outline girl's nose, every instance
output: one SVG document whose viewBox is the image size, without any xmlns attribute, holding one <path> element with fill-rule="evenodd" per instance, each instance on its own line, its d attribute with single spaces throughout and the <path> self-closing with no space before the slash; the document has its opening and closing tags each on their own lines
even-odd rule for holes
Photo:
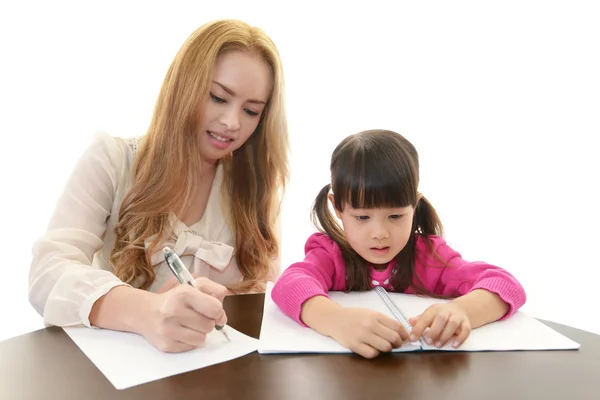
<svg viewBox="0 0 600 400">
<path fill-rule="evenodd" d="M 372 234 L 373 239 L 379 240 L 386 239 L 389 235 L 388 230 L 382 225 L 384 224 L 377 224 L 377 225 L 373 231 Z"/>
</svg>

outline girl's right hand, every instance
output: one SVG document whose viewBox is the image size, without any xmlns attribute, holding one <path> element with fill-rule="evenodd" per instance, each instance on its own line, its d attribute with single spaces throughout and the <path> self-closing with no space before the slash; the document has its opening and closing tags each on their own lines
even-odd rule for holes
<svg viewBox="0 0 600 400">
<path fill-rule="evenodd" d="M 336 316 L 331 322 L 332 331 L 331 336 L 338 342 L 345 347 L 366 358 L 374 358 L 382 352 L 388 352 L 395 348 L 400 347 L 403 341 L 408 340 L 408 334 L 402 324 L 390 317 L 372 310 L 360 308 L 350 308 L 342 307 L 336 312 Z"/>
<path fill-rule="evenodd" d="M 181 284 L 155 295 L 148 307 L 141 333 L 150 343 L 160 350 L 166 352 L 184 352 L 202 346 L 206 339 L 206 335 L 214 329 L 216 325 L 224 325 L 227 320 L 222 304 L 223 299 L 227 291 L 226 287 L 204 278 L 200 278 L 195 280 L 198 289 L 186 284 Z"/>
</svg>

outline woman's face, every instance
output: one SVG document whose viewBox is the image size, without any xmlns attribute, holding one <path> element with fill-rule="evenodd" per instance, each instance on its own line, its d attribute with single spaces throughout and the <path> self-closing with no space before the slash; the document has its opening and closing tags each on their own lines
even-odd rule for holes
<svg viewBox="0 0 600 400">
<path fill-rule="evenodd" d="M 220 54 L 217 58 L 210 88 L 210 93 L 203 112 L 203 122 L 199 131 L 201 155 L 206 162 L 213 163 L 242 146 L 256 129 L 272 90 L 273 82 L 272 75 L 268 65 L 257 55 L 243 51 L 235 50 Z"/>
</svg>

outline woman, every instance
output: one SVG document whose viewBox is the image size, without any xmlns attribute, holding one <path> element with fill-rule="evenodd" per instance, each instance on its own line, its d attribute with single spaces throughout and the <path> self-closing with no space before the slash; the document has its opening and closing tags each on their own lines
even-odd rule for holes
<svg viewBox="0 0 600 400">
<path fill-rule="evenodd" d="M 201 26 L 185 42 L 173 61 L 164 80 L 147 134 L 143 137 L 125 140 L 99 133 L 79 161 L 57 205 L 46 234 L 34 244 L 29 287 L 30 302 L 44 318 L 45 323 L 60 326 L 83 325 L 139 333 L 160 350 L 172 352 L 184 351 L 200 346 L 213 328 L 226 322 L 222 301 L 228 290 L 237 291 L 261 290 L 267 280 L 272 280 L 279 274 L 277 224 L 280 203 L 288 176 L 288 132 L 284 106 L 283 73 L 278 52 L 272 41 L 259 29 L 236 20 L 220 20 Z M 174 285 L 161 250 L 168 244 L 198 279 L 199 291 L 187 285 Z"/>
</svg>

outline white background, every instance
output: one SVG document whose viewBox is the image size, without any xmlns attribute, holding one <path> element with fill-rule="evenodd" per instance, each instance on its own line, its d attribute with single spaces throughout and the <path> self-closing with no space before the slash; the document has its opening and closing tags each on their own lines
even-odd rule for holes
<svg viewBox="0 0 600 400">
<path fill-rule="evenodd" d="M 41 319 L 27 301 L 27 279 L 33 240 L 43 233 L 56 200 L 78 157 L 98 130 L 128 137 L 145 133 L 156 97 L 169 63 L 185 39 L 198 26 L 215 18 L 234 17 L 262 27 L 279 46 L 285 68 L 292 151 L 292 175 L 283 216 L 283 265 L 302 258 L 304 241 L 313 230 L 308 217 L 313 197 L 328 180 L 329 157 L 336 144 L 347 135 L 371 128 L 394 129 L 409 138 L 420 152 L 422 168 L 421 190 L 439 210 L 446 229 L 447 240 L 469 260 L 485 260 L 511 271 L 525 286 L 529 299 L 523 310 L 532 315 L 600 333 L 599 301 L 594 292 L 598 286 L 600 259 L 598 252 L 600 215 L 598 135 L 600 131 L 600 7 L 594 1 L 486 1 L 393 2 L 365 1 L 337 3 L 332 2 L 186 1 L 159 2 L 93 1 L 79 2 L 3 1 L 0 6 L 0 127 L 3 143 L 0 159 L 2 211 L 0 242 L 4 245 L 0 297 L 0 340 L 42 327 Z"/>
</svg>

